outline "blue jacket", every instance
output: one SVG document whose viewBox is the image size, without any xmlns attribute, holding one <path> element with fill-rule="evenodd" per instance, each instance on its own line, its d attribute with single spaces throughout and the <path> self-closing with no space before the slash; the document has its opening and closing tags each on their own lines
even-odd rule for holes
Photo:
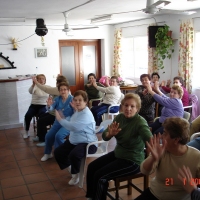
<svg viewBox="0 0 200 200">
<path fill-rule="evenodd" d="M 69 121 L 65 119 L 60 120 L 59 123 L 68 130 L 70 131 L 70 133 L 69 140 L 71 144 L 76 145 L 80 143 L 89 143 L 93 142 L 98 141 L 95 131 L 95 121 L 93 115 L 88 107 L 86 107 L 86 108 L 79 112 L 75 112 L 71 117 Z"/>
<path fill-rule="evenodd" d="M 55 109 L 59 111 L 60 110 L 61 110 L 65 117 L 70 117 L 73 113 L 74 112 L 72 106 L 71 108 L 70 102 L 72 102 L 73 98 L 73 96 L 71 95 L 69 95 L 66 101 L 63 104 L 62 98 L 63 97 L 59 96 L 54 99 L 54 103 L 50 106 L 50 108 L 47 107 L 47 110 L 50 111 L 54 110 Z"/>
</svg>

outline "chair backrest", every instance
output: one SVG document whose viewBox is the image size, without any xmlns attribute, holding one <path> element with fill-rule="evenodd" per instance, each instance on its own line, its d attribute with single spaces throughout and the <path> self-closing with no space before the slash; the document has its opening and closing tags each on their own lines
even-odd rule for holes
<svg viewBox="0 0 200 200">
<path fill-rule="evenodd" d="M 190 142 L 191 141 L 200 136 L 200 132 L 198 132 L 193 134 L 192 134 L 190 138 Z"/>
<path fill-rule="evenodd" d="M 189 121 L 190 120 L 190 116 L 191 114 L 189 112 L 185 111 L 184 112 L 183 118 Z"/>
<path fill-rule="evenodd" d="M 99 133 L 99 131 L 103 130 L 101 129 L 105 130 L 108 126 L 109 125 L 113 122 L 112 121 L 111 119 L 107 119 L 107 120 L 102 121 L 100 125 L 95 131 L 95 133 Z"/>
</svg>

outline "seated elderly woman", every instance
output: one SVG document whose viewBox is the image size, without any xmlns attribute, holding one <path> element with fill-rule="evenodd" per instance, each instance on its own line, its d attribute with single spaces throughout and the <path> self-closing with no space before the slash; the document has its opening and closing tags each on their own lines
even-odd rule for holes
<svg viewBox="0 0 200 200">
<path fill-rule="evenodd" d="M 45 137 L 45 146 L 44 155 L 41 159 L 41 161 L 45 161 L 53 157 L 51 153 L 52 151 L 52 147 L 54 144 L 54 149 L 56 148 L 64 142 L 65 137 L 69 135 L 69 131 L 60 125 L 60 124 L 56 119 L 51 128 L 47 133 Z M 69 87 L 68 83 L 64 82 L 62 82 L 58 85 L 58 89 L 60 93 L 60 96 L 56 97 L 54 101 L 50 96 L 47 102 L 47 107 L 49 111 L 56 109 L 57 110 L 61 110 L 65 117 L 71 117 L 71 116 L 73 113 L 73 109 L 71 105 L 70 106 L 70 102 L 72 102 L 73 96 L 69 94 Z"/>
<path fill-rule="evenodd" d="M 29 89 L 29 93 L 33 95 L 32 96 L 31 105 L 30 105 L 28 110 L 25 115 L 25 124 L 24 122 L 25 128 L 25 132 L 23 136 L 24 140 L 25 139 L 29 137 L 29 131 L 30 123 L 33 117 L 36 115 L 39 117 L 46 112 L 46 101 L 49 95 L 37 87 L 34 82 L 33 83 Z M 44 74 L 40 74 L 36 76 L 37 81 L 41 84 L 44 85 L 46 82 L 46 78 Z"/>
<path fill-rule="evenodd" d="M 154 86 L 154 84 L 157 80 L 159 83 L 160 76 L 157 72 L 153 72 L 151 75 L 151 85 Z"/>
<path fill-rule="evenodd" d="M 54 123 L 55 119 L 55 111 L 53 110 L 48 112 L 47 112 L 40 116 L 40 117 L 37 121 L 37 134 L 35 138 L 33 138 L 34 143 L 35 142 L 40 142 L 35 145 L 41 147 L 44 146 L 45 146 L 45 136 L 47 132 L 47 126 L 51 125 Z M 69 84 L 66 78 L 67 77 L 61 76 L 63 75 L 58 75 L 58 76 L 56 79 L 56 87 L 52 87 L 48 85 L 41 85 L 34 76 L 33 79 L 32 77 L 34 83 L 43 91 L 47 93 L 48 94 L 52 95 L 53 99 L 60 95 L 60 94 L 57 87 L 61 82 L 66 82 Z"/>
<path fill-rule="evenodd" d="M 92 99 L 96 99 L 102 97 L 103 95 L 103 93 L 95 88 L 93 85 L 93 82 L 97 84 L 97 86 L 103 87 L 105 86 L 100 83 L 96 82 L 96 77 L 94 73 L 90 73 L 88 76 L 88 82 L 89 83 L 85 84 L 84 88 L 85 86 L 85 90 L 88 96 L 88 100 Z"/>
<path fill-rule="evenodd" d="M 147 123 L 145 119 L 138 114 L 141 107 L 141 102 L 140 97 L 136 94 L 132 94 L 130 93 L 125 95 L 125 96 L 121 103 L 123 112 L 116 116 L 113 123 L 104 131 L 102 136 L 104 140 L 108 141 L 113 137 L 115 137 L 117 141 L 117 146 L 116 144 L 115 150 L 105 155 L 100 157 L 94 161 L 89 164 L 87 172 L 87 190 L 86 197 L 90 199 L 97 199 L 106 200 L 106 195 L 108 187 L 108 181 L 120 176 L 136 174 L 140 171 L 139 167 L 141 163 L 144 159 L 144 152 L 145 142 L 150 140 L 152 136 Z"/>
<path fill-rule="evenodd" d="M 200 178 L 200 152 L 194 148 L 187 146 L 186 144 L 189 138 L 189 122 L 182 118 L 176 117 L 172 117 L 166 119 L 163 124 L 164 130 L 162 137 L 160 134 L 156 135 L 147 143 L 147 147 L 151 153 L 142 163 L 140 167 L 142 173 L 147 175 L 153 173 L 155 170 L 155 177 L 151 180 L 149 189 L 147 189 L 138 197 L 134 200 L 160 200 L 158 199 L 167 200 L 191 200 L 190 195 L 183 188 L 184 180 L 180 181 L 177 176 L 179 168 L 180 168 L 184 165 L 188 166 L 191 170 L 192 178 Z M 159 143 L 162 138 L 162 145 Z"/>
<path fill-rule="evenodd" d="M 90 110 L 87 106 L 88 99 L 87 95 L 85 91 L 79 90 L 74 93 L 74 97 L 72 105 L 76 111 L 72 116 L 69 121 L 61 117 L 59 113 L 56 110 L 56 118 L 59 123 L 68 130 L 70 131 L 70 135 L 68 139 L 54 151 L 55 158 L 61 170 L 68 168 L 68 171 L 72 173 L 72 178 L 68 184 L 73 186 L 79 182 L 79 174 L 81 162 L 82 158 L 86 156 L 86 146 L 90 143 L 98 141 L 95 131 L 95 123 L 94 118 Z M 97 148 L 94 144 L 89 147 L 89 153 L 92 154 L 96 152 Z"/>
<path fill-rule="evenodd" d="M 174 85 L 178 85 L 178 86 L 182 87 L 183 91 L 183 94 L 181 99 L 183 104 L 183 106 L 189 106 L 189 96 L 188 92 L 184 86 L 184 82 L 182 78 L 183 77 L 177 76 L 175 78 L 174 76 L 173 83 Z M 168 79 L 166 87 L 164 86 L 161 87 L 164 92 L 169 93 L 170 93 L 171 87 L 170 89 L 170 85 L 171 81 L 169 80 Z"/>
<path fill-rule="evenodd" d="M 152 89 L 151 85 L 149 83 L 147 87 L 148 91 L 153 97 L 157 102 L 163 106 L 163 108 L 161 112 L 161 116 L 153 123 L 149 125 L 152 129 L 152 133 L 154 134 L 163 133 L 163 128 L 162 124 L 165 120 L 167 118 L 175 116 L 179 117 L 183 117 L 184 112 L 183 105 L 181 100 L 183 93 L 183 91 L 181 87 L 177 85 L 173 85 L 170 92 L 170 97 L 165 96 L 160 90 L 159 87 L 159 83 L 157 82 L 156 81 L 154 87 L 155 93 Z"/>
<path fill-rule="evenodd" d="M 98 126 L 99 126 L 102 121 L 102 115 L 108 111 L 108 107 L 112 104 L 118 104 L 121 98 L 122 94 L 120 89 L 118 85 L 118 77 L 116 76 L 112 76 L 110 80 L 110 86 L 104 88 L 104 87 L 97 86 L 96 82 L 93 82 L 93 86 L 98 90 L 106 94 L 103 99 L 102 103 L 100 105 L 92 107 L 91 110 L 95 119 L 97 127 Z M 118 110 L 119 109 L 114 107 L 113 112 L 117 112 Z"/>
<path fill-rule="evenodd" d="M 149 74 L 143 74 L 140 76 L 140 80 L 142 83 L 142 85 L 139 85 L 135 92 L 135 93 L 139 95 L 141 99 L 141 108 L 139 112 L 140 115 L 145 118 L 148 123 L 152 122 L 154 118 L 155 108 L 155 100 L 149 92 L 148 94 L 147 85 L 151 84 L 151 78 Z"/>
</svg>

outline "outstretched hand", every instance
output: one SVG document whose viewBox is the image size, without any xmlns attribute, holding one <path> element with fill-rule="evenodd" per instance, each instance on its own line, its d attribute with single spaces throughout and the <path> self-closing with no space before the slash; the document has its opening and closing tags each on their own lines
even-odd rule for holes
<svg viewBox="0 0 200 200">
<path fill-rule="evenodd" d="M 55 110 L 55 114 L 57 121 L 61 121 L 60 120 L 65 118 L 61 110 L 57 111 L 59 110 Z"/>
<path fill-rule="evenodd" d="M 70 104 L 75 111 L 77 111 L 78 110 L 74 102 L 74 99 L 71 103 L 70 101 Z"/>
<path fill-rule="evenodd" d="M 165 150 L 167 142 L 165 141 L 167 140 L 162 140 L 162 146 L 160 143 L 161 136 L 160 133 L 158 135 L 154 134 L 154 136 L 150 138 L 150 141 L 148 142 L 146 142 L 147 147 L 147 151 L 150 152 L 151 152 L 152 157 L 155 162 L 158 161 L 159 161 Z"/>
<path fill-rule="evenodd" d="M 183 166 L 182 170 L 180 167 L 179 170 L 178 179 L 182 182 L 183 186 L 183 187 L 186 191 L 186 192 L 190 193 L 195 189 L 197 189 L 197 185 L 196 187 L 195 183 L 191 183 L 192 179 L 193 179 L 192 176 L 191 172 L 189 168 L 190 167 L 187 167 L 183 165 Z"/>
<path fill-rule="evenodd" d="M 113 122 L 112 124 L 108 126 L 108 136 L 111 137 L 116 135 L 120 132 L 118 131 L 121 131 L 121 128 L 119 128 L 119 123 Z"/>
<path fill-rule="evenodd" d="M 50 107 L 53 103 L 53 98 L 49 96 L 49 97 L 46 102 L 47 102 L 47 106 Z"/>
</svg>

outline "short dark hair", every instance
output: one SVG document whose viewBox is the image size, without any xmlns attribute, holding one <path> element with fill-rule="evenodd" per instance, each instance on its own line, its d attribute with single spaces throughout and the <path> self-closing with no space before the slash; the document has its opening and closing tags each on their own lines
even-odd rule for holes
<svg viewBox="0 0 200 200">
<path fill-rule="evenodd" d="M 69 91 L 69 86 L 68 82 L 62 82 L 60 83 L 59 83 L 57 87 L 58 89 L 59 92 L 61 86 L 66 86 Z"/>
<path fill-rule="evenodd" d="M 172 138 L 180 138 L 179 143 L 183 145 L 184 145 L 188 142 L 189 138 L 190 125 L 188 121 L 186 119 L 178 117 L 170 117 L 165 120 L 163 124 L 164 129 L 169 133 L 171 139 Z"/>
<path fill-rule="evenodd" d="M 150 80 L 151 80 L 151 76 L 148 74 L 143 74 L 140 76 L 140 80 L 142 83 L 142 79 L 146 77 Z"/>
<path fill-rule="evenodd" d="M 179 82 L 180 82 L 182 86 L 184 86 L 184 82 L 182 77 L 178 76 L 176 76 L 176 78 L 175 76 L 173 80 L 176 81 L 174 80 L 179 80 Z"/>
<path fill-rule="evenodd" d="M 79 90 L 74 93 L 74 97 L 79 96 L 79 95 L 83 97 L 84 102 L 88 102 L 88 96 L 86 92 L 82 90 Z"/>
<path fill-rule="evenodd" d="M 155 74 L 158 78 L 159 80 L 160 78 L 160 77 L 158 73 L 157 72 L 153 72 L 151 76 L 152 79 L 154 75 L 155 77 Z"/>
<path fill-rule="evenodd" d="M 62 75 L 59 75 L 56 80 L 56 84 L 58 84 L 62 82 L 67 82 L 69 85 L 69 83 L 66 77 Z"/>
<path fill-rule="evenodd" d="M 117 83 L 119 83 L 119 80 L 117 76 L 112 76 L 111 79 L 116 79 Z"/>
<path fill-rule="evenodd" d="M 92 77 L 93 75 L 94 79 L 96 79 L 96 75 L 94 73 L 90 73 L 89 75 L 88 73 L 88 80 L 91 75 Z"/>
</svg>

